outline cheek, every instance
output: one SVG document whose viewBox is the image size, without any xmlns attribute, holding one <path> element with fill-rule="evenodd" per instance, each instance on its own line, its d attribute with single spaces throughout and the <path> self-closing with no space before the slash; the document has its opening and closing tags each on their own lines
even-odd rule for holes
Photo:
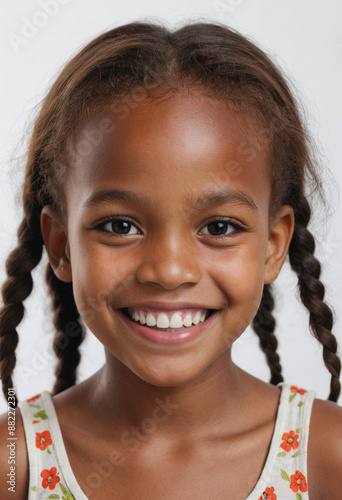
<svg viewBox="0 0 342 500">
<path fill-rule="evenodd" d="M 264 260 L 261 252 L 256 251 L 254 254 L 247 257 L 243 251 L 234 253 L 234 257 L 221 259 L 216 260 L 215 270 L 211 273 L 211 277 L 223 292 L 227 299 L 227 309 L 228 313 L 227 318 L 227 322 L 233 322 L 238 333 L 242 333 L 249 325 L 253 319 L 259 307 L 262 296 L 263 287 L 264 283 L 263 279 L 264 273 Z"/>
<path fill-rule="evenodd" d="M 122 295 L 132 282 L 132 276 L 131 272 L 132 262 L 126 255 L 117 256 L 110 247 L 96 245 L 96 247 L 87 246 L 86 251 L 77 252 L 77 255 L 71 255 L 72 275 L 75 300 L 80 313 L 89 327 L 98 314 L 105 314 L 108 308 L 108 305 Z"/>
</svg>

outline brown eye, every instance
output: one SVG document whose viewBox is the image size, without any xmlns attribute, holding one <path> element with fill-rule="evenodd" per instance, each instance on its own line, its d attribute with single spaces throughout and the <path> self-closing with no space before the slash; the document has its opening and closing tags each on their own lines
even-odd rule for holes
<svg viewBox="0 0 342 500">
<path fill-rule="evenodd" d="M 138 230 L 137 229 L 133 224 L 128 221 L 120 219 L 116 219 L 118 220 L 113 220 L 109 221 L 104 224 L 103 224 L 102 228 L 106 231 L 113 234 L 123 235 L 138 234 Z"/>
<path fill-rule="evenodd" d="M 218 236 L 224 236 L 229 235 L 239 230 L 239 227 L 231 222 L 230 220 L 216 220 L 209 223 L 201 229 L 200 233 L 205 235 Z"/>
</svg>

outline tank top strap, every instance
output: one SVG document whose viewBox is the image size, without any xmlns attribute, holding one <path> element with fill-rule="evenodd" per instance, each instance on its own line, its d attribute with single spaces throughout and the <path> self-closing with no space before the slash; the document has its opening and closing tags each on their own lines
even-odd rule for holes
<svg viewBox="0 0 342 500">
<path fill-rule="evenodd" d="M 48 498 L 64 498 L 68 500 L 88 500 L 77 483 L 72 471 L 66 452 L 59 424 L 50 393 L 46 391 L 40 394 L 20 403 L 19 406 L 22 417 L 26 442 L 29 464 L 29 491 L 28 500 L 42 500 Z"/>
<path fill-rule="evenodd" d="M 312 407 L 315 396 L 314 391 L 308 391 L 297 386 L 280 383 L 281 393 L 277 416 L 268 456 L 262 473 L 255 487 L 246 500 L 279 500 L 284 498 L 308 500 L 307 465 L 307 458 L 309 431 Z"/>
</svg>

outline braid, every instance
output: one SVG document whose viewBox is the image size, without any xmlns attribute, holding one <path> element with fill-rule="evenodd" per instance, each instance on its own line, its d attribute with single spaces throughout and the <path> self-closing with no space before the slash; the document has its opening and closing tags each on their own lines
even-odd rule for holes
<svg viewBox="0 0 342 500">
<path fill-rule="evenodd" d="M 292 268 L 297 274 L 301 300 L 304 305 L 309 311 L 309 322 L 311 330 L 316 339 L 323 345 L 323 356 L 324 362 L 331 375 L 330 391 L 329 400 L 333 401 L 337 401 L 340 391 L 340 384 L 339 377 L 341 369 L 341 363 L 337 354 L 337 342 L 335 337 L 331 332 L 333 324 L 333 315 L 331 310 L 324 301 L 325 290 L 324 286 L 320 280 L 321 266 L 318 260 L 314 257 L 315 243 L 313 236 L 307 228 L 311 214 L 311 209 L 304 195 L 300 195 L 296 200 L 297 209 L 295 216 L 296 223 L 293 238 L 290 245 L 289 253 L 290 263 Z"/>
<path fill-rule="evenodd" d="M 80 360 L 79 346 L 84 338 L 84 330 L 79 320 L 80 316 L 76 306 L 71 283 L 65 283 L 59 280 L 55 275 L 50 265 L 47 266 L 46 279 L 50 289 L 50 293 L 53 301 L 54 319 L 54 323 L 56 330 L 54 341 L 54 351 L 59 361 L 55 370 L 56 379 L 52 394 L 56 394 L 70 387 L 76 383 L 76 369 Z"/>
<path fill-rule="evenodd" d="M 40 231 L 39 218 L 39 214 L 35 207 L 29 207 L 33 212 L 30 218 L 25 217 L 18 229 L 18 246 L 12 251 L 7 260 L 6 265 L 6 269 L 8 277 L 2 288 L 3 307 L 0 312 L 0 372 L 2 383 L 2 389 L 6 400 L 9 387 L 13 387 L 12 375 L 16 362 L 15 350 L 18 343 L 18 337 L 17 328 L 24 316 L 24 309 L 23 302 L 31 293 L 33 286 L 33 282 L 31 272 L 37 265 L 41 259 L 43 247 L 43 243 Z"/>
<path fill-rule="evenodd" d="M 274 306 L 274 299 L 271 290 L 271 285 L 266 284 L 264 286 L 262 299 L 257 313 L 253 320 L 252 325 L 254 330 L 259 337 L 260 345 L 266 357 L 271 373 L 271 378 L 270 383 L 276 385 L 283 381 L 282 372 L 279 355 L 276 352 L 278 344 L 274 331 L 276 323 L 272 313 Z"/>
</svg>

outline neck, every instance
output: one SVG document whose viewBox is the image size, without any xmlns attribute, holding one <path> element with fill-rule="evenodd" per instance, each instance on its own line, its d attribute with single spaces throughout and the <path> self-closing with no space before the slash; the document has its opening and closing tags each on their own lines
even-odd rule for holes
<svg viewBox="0 0 342 500">
<path fill-rule="evenodd" d="M 242 389 L 244 376 L 240 369 L 235 366 L 231 360 L 229 352 L 216 361 L 197 377 L 184 385 L 176 387 L 160 387 L 149 384 L 138 377 L 122 363 L 109 355 L 105 366 L 91 378 L 94 385 L 92 404 L 92 408 L 103 408 L 102 415 L 107 415 L 106 420 L 110 423 L 115 422 L 115 428 L 128 429 L 126 428 L 143 429 L 148 433 L 148 429 L 158 429 L 158 437 L 171 437 L 173 441 L 177 435 L 180 440 L 194 436 L 198 437 L 204 433 L 219 431 L 223 424 L 227 424 L 229 420 L 233 423 L 239 410 L 245 404 Z M 114 427 L 108 424 L 109 428 Z"/>
</svg>

